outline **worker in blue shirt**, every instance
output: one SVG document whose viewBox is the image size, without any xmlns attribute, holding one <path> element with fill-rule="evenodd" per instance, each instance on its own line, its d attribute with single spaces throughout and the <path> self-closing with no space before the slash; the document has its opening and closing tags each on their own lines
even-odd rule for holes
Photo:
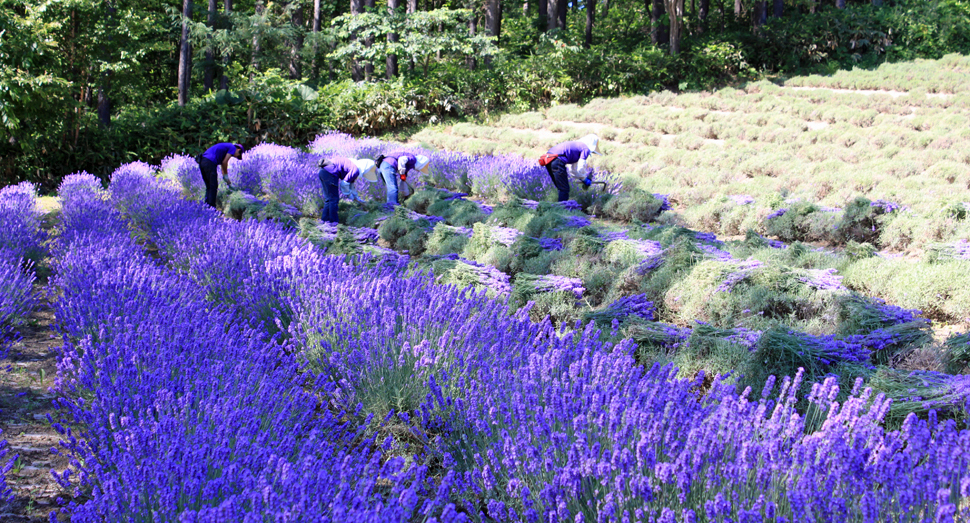
<svg viewBox="0 0 970 523">
<path fill-rule="evenodd" d="M 338 216 L 339 188 L 341 181 L 351 185 L 360 177 L 376 182 L 376 169 L 374 160 L 364 159 L 352 159 L 340 157 L 335 157 L 321 161 L 318 175 L 322 185 L 324 196 L 324 203 L 321 221 L 338 224 Z"/>
<path fill-rule="evenodd" d="M 540 165 L 545 166 L 558 192 L 558 202 L 569 200 L 569 177 L 571 176 L 588 187 L 592 181 L 586 174 L 586 162 L 591 154 L 601 154 L 598 149 L 598 136 L 591 134 L 577 140 L 561 143 L 553 147 L 544 155 L 539 160 Z"/>
<path fill-rule="evenodd" d="M 243 150 L 243 146 L 239 144 L 229 143 L 219 143 L 207 149 L 199 158 L 198 162 L 204 183 L 206 187 L 205 203 L 213 207 L 216 207 L 216 200 L 218 189 L 217 167 L 221 166 L 224 179 L 228 173 L 228 168 L 229 158 L 241 158 Z"/>
</svg>

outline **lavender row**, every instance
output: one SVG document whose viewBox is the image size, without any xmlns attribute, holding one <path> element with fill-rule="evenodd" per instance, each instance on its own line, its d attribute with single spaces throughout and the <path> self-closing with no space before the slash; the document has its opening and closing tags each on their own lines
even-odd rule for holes
<svg viewBox="0 0 970 523">
<path fill-rule="evenodd" d="M 320 160 L 328 157 L 375 158 L 380 154 L 398 150 L 401 146 L 366 138 L 356 139 L 343 133 L 329 132 L 319 136 L 309 144 L 309 153 L 292 148 L 273 144 L 261 144 L 246 152 L 241 161 L 231 163 L 227 177 L 232 189 L 256 196 L 266 194 L 309 215 L 318 214 L 322 191 L 317 174 Z M 540 201 L 555 189 L 545 169 L 532 160 L 512 155 L 490 156 L 473 156 L 455 152 L 430 151 L 408 145 L 406 151 L 427 156 L 431 159 L 429 174 L 412 178 L 407 182 L 417 188 L 432 186 L 464 193 L 470 193 L 485 199 L 506 199 L 512 196 Z M 161 168 L 166 175 L 179 182 L 186 193 L 198 197 L 203 190 L 197 164 L 190 157 L 174 155 L 163 160 Z M 367 183 L 360 181 L 356 190 L 374 200 L 383 199 L 383 186 L 379 183 Z M 620 184 L 610 173 L 594 173 L 592 177 L 607 183 L 607 194 L 617 193 Z M 578 192 L 578 196 L 591 201 L 593 193 Z"/>
<path fill-rule="evenodd" d="M 362 416 L 357 410 L 342 412 L 328 401 L 338 393 L 330 381 L 307 374 L 297 360 L 235 310 L 208 300 L 206 289 L 187 278 L 159 265 L 129 236 L 128 225 L 100 188 L 69 177 L 65 184 L 79 189 L 80 198 L 64 198 L 65 231 L 56 250 L 54 286 L 63 293 L 55 310 L 66 342 L 59 364 L 60 422 L 54 425 L 64 433 L 63 451 L 72 455 L 72 468 L 57 479 L 90 493 L 88 501 L 68 506 L 73 521 L 130 521 L 150 519 L 189 521 L 262 520 L 403 521 L 415 514 L 417 499 L 397 487 L 388 492 L 381 483 L 409 477 L 400 459 L 385 459 L 377 443 L 346 419 Z M 139 215 L 162 230 L 173 221 L 159 222 L 151 212 Z M 196 210 L 181 209 L 180 216 L 205 214 L 202 205 L 189 202 Z M 343 265 L 338 259 L 325 259 L 335 269 Z M 406 483 L 417 488 L 421 479 Z"/>
<path fill-rule="evenodd" d="M 0 353 L 5 354 L 9 343 L 16 335 L 15 326 L 34 308 L 36 301 L 33 285 L 35 278 L 34 265 L 43 255 L 43 244 L 44 236 L 40 226 L 40 215 L 36 208 L 36 188 L 32 183 L 24 182 L 17 185 L 4 187 L 0 192 Z"/>
<path fill-rule="evenodd" d="M 0 189 L 0 357 L 6 358 L 10 347 L 19 337 L 18 329 L 37 304 L 37 296 L 34 290 L 35 274 L 34 265 L 44 254 L 43 242 L 45 238 L 40 226 L 40 216 L 36 206 L 37 189 L 32 183 L 25 182 Z M 0 445 L 0 501 L 7 501 L 13 494 L 7 482 L 7 475 L 18 456 L 8 457 L 9 452 L 6 440 L 1 440 Z"/>
</svg>

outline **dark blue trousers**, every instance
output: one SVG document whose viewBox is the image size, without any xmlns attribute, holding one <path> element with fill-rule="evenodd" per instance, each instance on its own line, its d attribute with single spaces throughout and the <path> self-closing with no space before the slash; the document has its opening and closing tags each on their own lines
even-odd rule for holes
<svg viewBox="0 0 970 523">
<path fill-rule="evenodd" d="M 558 191 L 558 201 L 561 202 L 569 200 L 569 182 L 566 164 L 562 158 L 557 158 L 545 166 L 554 184 Z"/>
<path fill-rule="evenodd" d="M 206 189 L 205 203 L 214 208 L 216 207 L 217 193 L 218 189 L 217 164 L 208 159 L 203 157 L 199 162 L 199 166 Z"/>
<path fill-rule="evenodd" d="M 321 221 L 337 224 L 338 220 L 339 184 L 339 180 L 335 175 L 324 169 L 320 169 L 318 175 L 322 185 L 324 197 L 324 203 Z"/>
</svg>

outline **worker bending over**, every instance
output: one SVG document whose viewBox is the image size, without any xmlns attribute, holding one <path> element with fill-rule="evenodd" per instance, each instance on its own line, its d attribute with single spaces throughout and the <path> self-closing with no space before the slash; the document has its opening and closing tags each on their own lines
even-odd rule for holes
<svg viewBox="0 0 970 523">
<path fill-rule="evenodd" d="M 591 134 L 577 140 L 562 143 L 553 147 L 539 159 L 539 164 L 546 167 L 552 181 L 558 191 L 558 202 L 569 200 L 569 177 L 571 176 L 588 187 L 592 181 L 586 174 L 586 163 L 590 154 L 601 154 L 598 150 L 598 136 Z"/>
<path fill-rule="evenodd" d="M 318 175 L 322 185 L 324 196 L 324 203 L 321 221 L 338 224 L 338 217 L 339 186 L 341 181 L 351 185 L 361 176 L 372 181 L 376 181 L 376 170 L 374 161 L 367 159 L 351 159 L 340 157 L 335 157 L 321 161 Z"/>
<path fill-rule="evenodd" d="M 377 157 L 377 164 L 386 186 L 386 203 L 392 205 L 398 205 L 398 177 L 405 182 L 408 174 L 412 169 L 426 174 L 431 160 L 425 155 L 415 155 L 402 151 L 395 151 Z"/>
<path fill-rule="evenodd" d="M 228 167 L 229 159 L 233 157 L 239 159 L 243 151 L 243 146 L 239 144 L 227 143 L 218 143 L 205 151 L 198 159 L 199 166 L 206 189 L 205 203 L 212 207 L 216 206 L 218 187 L 217 167 L 221 167 L 224 179 L 228 174 Z"/>
</svg>

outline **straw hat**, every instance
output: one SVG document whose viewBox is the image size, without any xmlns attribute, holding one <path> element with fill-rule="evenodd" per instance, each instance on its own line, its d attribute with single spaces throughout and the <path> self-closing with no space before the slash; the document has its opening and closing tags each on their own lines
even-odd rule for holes
<svg viewBox="0 0 970 523">
<path fill-rule="evenodd" d="M 376 165 L 374 161 L 369 159 L 355 159 L 353 162 L 359 170 L 361 177 L 371 182 L 376 182 L 377 178 Z"/>
</svg>

